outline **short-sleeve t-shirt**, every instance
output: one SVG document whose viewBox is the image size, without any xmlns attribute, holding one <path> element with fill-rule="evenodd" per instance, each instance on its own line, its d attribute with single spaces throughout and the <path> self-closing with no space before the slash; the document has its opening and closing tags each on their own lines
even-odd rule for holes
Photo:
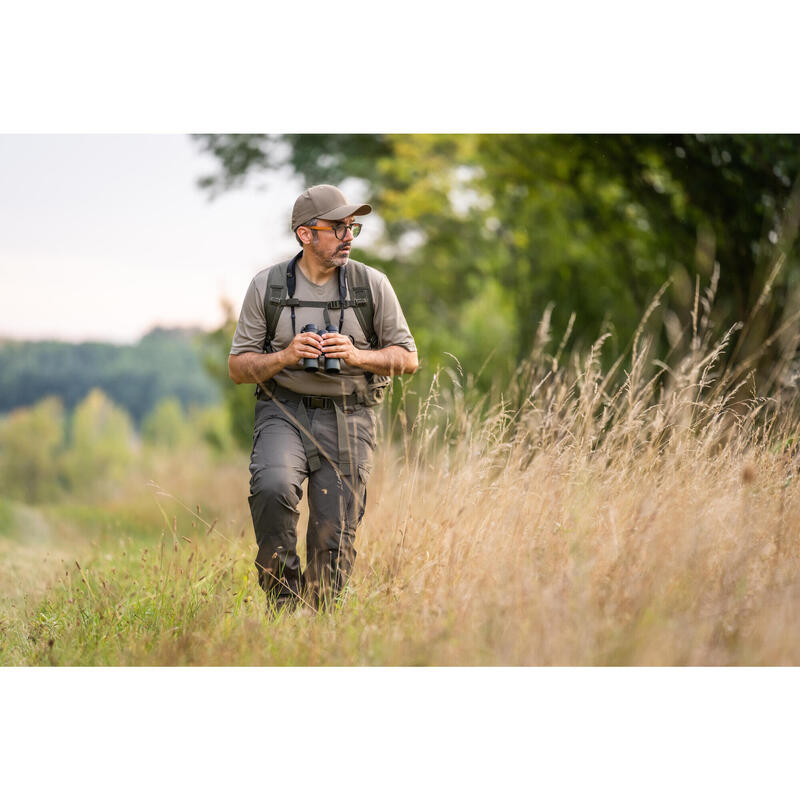
<svg viewBox="0 0 800 800">
<path fill-rule="evenodd" d="M 387 276 L 378 270 L 365 265 L 374 307 L 373 326 L 381 348 L 396 345 L 415 352 L 416 346 L 397 298 Z M 306 372 L 299 362 L 278 372 L 274 377 L 277 384 L 300 394 L 328 396 L 339 396 L 366 390 L 367 383 L 364 371 L 341 362 L 341 374 L 333 375 L 320 370 L 315 373 Z M 246 352 L 264 352 L 266 329 L 264 303 L 269 267 L 255 274 L 247 290 L 230 351 L 232 356 Z M 308 280 L 300 267 L 295 270 L 296 286 L 294 297 L 300 300 L 329 301 L 339 299 L 338 268 L 326 283 L 317 285 Z M 290 308 L 284 307 L 281 311 L 270 347 L 273 352 L 285 349 L 293 338 Z M 341 332 L 352 337 L 356 348 L 370 349 L 353 308 L 346 308 Z M 295 330 L 299 333 L 306 324 L 313 323 L 321 330 L 325 327 L 322 308 L 297 306 L 295 314 Z M 333 324 L 338 325 L 340 310 L 328 311 Z"/>
</svg>

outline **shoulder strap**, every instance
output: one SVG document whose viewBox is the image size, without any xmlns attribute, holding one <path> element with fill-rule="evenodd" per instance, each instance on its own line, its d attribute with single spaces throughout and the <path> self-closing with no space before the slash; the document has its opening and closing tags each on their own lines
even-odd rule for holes
<svg viewBox="0 0 800 800">
<path fill-rule="evenodd" d="M 366 265 L 356 261 L 348 261 L 346 268 L 346 280 L 350 295 L 352 306 L 367 341 L 371 349 L 378 349 L 380 344 L 374 329 L 374 302 L 369 283 Z"/>
<path fill-rule="evenodd" d="M 367 341 L 372 349 L 378 349 L 380 344 L 374 329 L 374 302 L 368 279 L 366 266 L 357 261 L 349 261 L 344 269 L 340 269 L 340 299 L 336 301 L 300 301 L 293 298 L 296 283 L 295 266 L 302 251 L 291 260 L 273 266 L 267 276 L 267 283 L 264 298 L 264 309 L 266 324 L 264 351 L 271 352 L 271 342 L 275 335 L 279 318 L 283 307 L 290 306 L 293 313 L 296 306 L 320 307 L 332 310 L 340 310 L 340 331 L 345 307 L 352 307 Z M 349 292 L 350 300 L 345 300 L 345 284 Z M 344 283 L 341 279 L 344 272 Z"/>
<path fill-rule="evenodd" d="M 297 256 L 292 260 L 275 265 L 268 271 L 264 301 L 264 309 L 266 325 L 264 352 L 271 352 L 271 342 L 274 337 L 282 307 L 286 304 L 288 292 L 287 283 L 287 267 L 297 260 Z"/>
</svg>

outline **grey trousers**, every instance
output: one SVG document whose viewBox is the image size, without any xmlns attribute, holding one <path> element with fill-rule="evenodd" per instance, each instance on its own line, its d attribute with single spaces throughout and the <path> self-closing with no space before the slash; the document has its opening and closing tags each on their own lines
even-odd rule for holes
<svg viewBox="0 0 800 800">
<path fill-rule="evenodd" d="M 355 534 L 364 512 L 367 480 L 371 469 L 375 444 L 375 413 L 370 407 L 358 406 L 345 411 L 348 434 L 347 451 L 351 460 L 350 475 L 341 475 L 338 469 L 339 444 L 335 409 L 306 409 L 311 428 L 310 437 L 320 452 L 320 467 L 311 472 L 297 421 L 297 409 L 292 403 L 280 403 L 270 399 L 256 401 L 254 440 L 250 465 L 251 480 L 249 501 L 258 548 L 256 567 L 261 587 L 280 601 L 307 593 L 314 604 L 332 598 L 341 591 L 350 575 L 356 557 Z M 304 575 L 296 550 L 298 506 L 303 494 L 302 483 L 307 478 L 309 517 L 306 535 L 307 567 Z"/>
</svg>

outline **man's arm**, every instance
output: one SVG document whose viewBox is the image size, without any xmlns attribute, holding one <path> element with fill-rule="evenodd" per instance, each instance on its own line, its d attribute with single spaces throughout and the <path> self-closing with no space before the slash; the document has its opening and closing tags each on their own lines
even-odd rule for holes
<svg viewBox="0 0 800 800">
<path fill-rule="evenodd" d="M 263 353 L 247 352 L 229 356 L 228 362 L 229 376 L 236 384 L 251 383 L 264 383 L 270 379 L 287 365 L 284 361 L 285 350 L 273 353 Z"/>
<path fill-rule="evenodd" d="M 412 374 L 417 370 L 419 365 L 416 351 L 409 351 L 398 345 L 393 345 L 377 350 L 363 350 L 356 348 L 349 337 L 341 334 L 323 333 L 323 352 L 327 358 L 340 358 L 350 365 L 378 375 L 389 375 Z"/>
<path fill-rule="evenodd" d="M 302 358 L 316 358 L 322 353 L 321 338 L 318 334 L 310 332 L 301 332 L 295 336 L 286 349 L 271 353 L 246 352 L 228 356 L 229 377 L 237 384 L 248 383 L 264 383 L 287 366 L 299 363 Z"/>
<path fill-rule="evenodd" d="M 416 351 L 409 351 L 401 346 L 394 345 L 377 350 L 357 350 L 357 359 L 355 366 L 375 374 L 393 376 L 403 374 L 413 374 L 417 370 L 419 365 Z"/>
<path fill-rule="evenodd" d="M 316 358 L 323 352 L 327 357 L 343 359 L 346 363 L 372 373 L 382 375 L 414 374 L 419 367 L 417 353 L 396 345 L 376 350 L 363 350 L 355 348 L 350 338 L 340 334 L 324 334 L 326 345 L 320 346 L 321 339 L 316 333 L 299 333 L 286 349 L 272 353 L 247 352 L 229 356 L 228 364 L 230 377 L 236 383 L 264 383 L 287 366 L 298 363 L 302 358 Z"/>
</svg>

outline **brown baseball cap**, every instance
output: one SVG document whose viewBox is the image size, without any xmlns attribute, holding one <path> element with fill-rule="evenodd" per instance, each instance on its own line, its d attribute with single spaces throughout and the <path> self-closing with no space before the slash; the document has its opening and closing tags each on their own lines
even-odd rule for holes
<svg viewBox="0 0 800 800">
<path fill-rule="evenodd" d="M 372 209 L 369 204 L 349 204 L 344 194 L 335 186 L 324 184 L 310 187 L 301 194 L 294 203 L 291 226 L 293 231 L 298 227 L 308 221 L 315 218 L 338 220 L 351 216 L 364 215 L 371 213 Z"/>
</svg>

